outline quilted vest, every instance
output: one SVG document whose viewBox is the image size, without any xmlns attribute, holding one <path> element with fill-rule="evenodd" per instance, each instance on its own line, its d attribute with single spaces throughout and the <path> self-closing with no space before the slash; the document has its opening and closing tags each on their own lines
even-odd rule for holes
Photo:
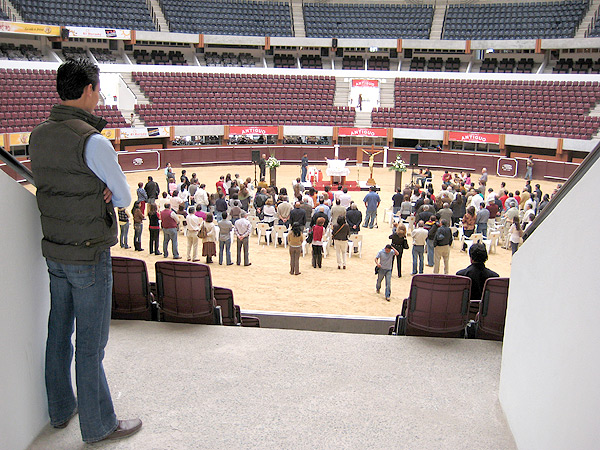
<svg viewBox="0 0 600 450">
<path fill-rule="evenodd" d="M 84 150 L 87 139 L 92 135 L 97 133 L 105 126 L 106 121 L 78 108 L 62 105 L 57 105 L 52 108 L 50 118 L 36 127 L 31 134 L 29 148 L 32 170 L 37 188 L 36 197 L 40 212 L 43 235 L 42 244 L 42 253 L 46 258 L 65 264 L 95 264 L 99 259 L 99 253 L 117 243 L 117 221 L 112 203 L 104 203 L 103 192 L 106 186 L 88 167 L 84 159 Z"/>
</svg>

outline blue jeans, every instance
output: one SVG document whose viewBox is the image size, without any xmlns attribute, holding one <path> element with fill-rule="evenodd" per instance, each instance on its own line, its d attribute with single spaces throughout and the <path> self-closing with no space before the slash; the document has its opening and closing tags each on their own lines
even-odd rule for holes
<svg viewBox="0 0 600 450">
<path fill-rule="evenodd" d="M 117 421 L 103 367 L 104 349 L 107 343 L 111 316 L 112 290 L 112 271 L 110 249 L 101 252 L 99 263 L 92 265 L 69 265 L 46 260 L 50 277 L 51 307 L 48 323 L 48 334 L 46 348 L 46 364 L 45 377 L 49 412 L 51 424 L 60 425 L 70 418 L 78 406 L 81 432 L 84 441 L 91 442 L 100 440 L 112 433 L 117 427 Z M 76 369 L 77 401 L 73 392 L 70 367 L 73 355 L 73 348 L 71 342 L 75 319 L 77 324 L 75 357 Z"/>
<path fill-rule="evenodd" d="M 165 258 L 168 257 L 168 245 L 169 241 L 172 241 L 172 247 L 173 257 L 175 258 L 179 257 L 178 249 L 177 232 L 177 228 L 164 228 L 163 231 L 163 254 Z"/>
<path fill-rule="evenodd" d="M 301 181 L 302 183 L 306 182 L 307 168 L 308 167 L 302 166 L 301 169 Z"/>
<path fill-rule="evenodd" d="M 128 246 L 128 236 L 129 222 L 128 222 L 124 224 L 120 224 L 120 238 L 119 236 L 120 242 L 120 247 L 125 248 L 129 247 Z"/>
<path fill-rule="evenodd" d="M 488 224 L 486 223 L 477 223 L 476 232 L 478 233 L 482 233 L 485 238 L 487 238 L 487 230 Z"/>
<path fill-rule="evenodd" d="M 231 257 L 230 249 L 231 243 L 231 239 L 229 239 L 225 241 L 219 240 L 219 264 L 222 265 L 223 261 L 223 255 L 225 249 L 226 258 L 226 262 L 227 266 L 232 264 Z"/>
<path fill-rule="evenodd" d="M 366 229 L 367 226 L 372 229 L 376 221 L 377 214 L 377 210 L 368 211 L 367 209 L 365 216 L 365 220 L 363 225 Z"/>
<path fill-rule="evenodd" d="M 526 173 L 524 179 L 527 180 L 531 180 L 532 178 L 532 167 L 527 167 L 526 169 Z"/>
<path fill-rule="evenodd" d="M 376 289 L 380 291 L 382 281 L 385 277 L 385 298 L 389 298 L 391 294 L 391 281 L 392 269 L 386 269 L 380 268 L 379 271 L 376 284 Z"/>
<path fill-rule="evenodd" d="M 413 245 L 412 250 L 412 255 L 413 263 L 412 274 L 417 274 L 417 260 L 419 263 L 419 269 L 418 273 L 423 274 L 424 266 L 424 245 Z"/>
<path fill-rule="evenodd" d="M 143 226 L 143 224 L 139 223 L 140 224 L 136 223 L 134 225 L 134 248 L 137 250 L 141 250 L 142 245 L 141 241 Z"/>
<path fill-rule="evenodd" d="M 433 266 L 434 264 L 434 249 L 433 240 L 427 239 L 427 265 L 429 266 Z"/>
</svg>

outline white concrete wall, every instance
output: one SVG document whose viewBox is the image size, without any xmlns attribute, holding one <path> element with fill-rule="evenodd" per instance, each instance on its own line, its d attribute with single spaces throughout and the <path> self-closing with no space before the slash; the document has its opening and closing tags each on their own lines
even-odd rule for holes
<svg viewBox="0 0 600 450">
<path fill-rule="evenodd" d="M 501 373 L 500 400 L 519 450 L 547 450 L 560 449 L 595 450 L 600 448 L 600 432 L 598 428 L 598 412 L 600 408 L 600 332 L 600 279 L 598 268 L 600 241 L 598 237 L 600 211 L 589 202 L 597 190 L 597 181 L 600 177 L 600 163 L 596 163 L 557 207 L 535 231 L 513 258 Z"/>
<path fill-rule="evenodd" d="M 49 281 L 45 261 L 41 254 L 41 230 L 39 214 L 34 196 L 0 170 L 0 199 L 1 209 L 10 215 L 2 224 L 2 257 L 0 261 L 0 386 L 0 449 L 18 450 L 27 448 L 48 421 L 48 417 L 44 381 L 44 360 L 49 304 Z"/>
</svg>

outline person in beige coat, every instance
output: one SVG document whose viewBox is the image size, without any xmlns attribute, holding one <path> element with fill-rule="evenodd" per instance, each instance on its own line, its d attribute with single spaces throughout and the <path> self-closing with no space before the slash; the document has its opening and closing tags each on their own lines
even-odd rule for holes
<svg viewBox="0 0 600 450">
<path fill-rule="evenodd" d="M 207 237 L 203 238 L 202 255 L 206 257 L 206 263 L 208 264 L 212 263 L 212 257 L 216 255 L 216 250 L 217 234 L 212 213 L 207 213 L 206 219 L 204 222 L 204 226 L 206 230 L 206 236 Z"/>
</svg>

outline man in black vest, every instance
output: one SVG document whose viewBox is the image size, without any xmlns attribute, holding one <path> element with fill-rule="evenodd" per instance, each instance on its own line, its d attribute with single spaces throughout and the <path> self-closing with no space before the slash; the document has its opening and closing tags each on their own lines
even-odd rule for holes
<svg viewBox="0 0 600 450">
<path fill-rule="evenodd" d="M 30 137 L 31 165 L 35 180 L 43 233 L 42 252 L 46 259 L 50 278 L 51 305 L 48 327 L 45 376 L 50 420 L 54 428 L 64 428 L 78 411 L 82 438 L 86 442 L 123 438 L 137 432 L 142 426 L 141 419 L 118 420 L 115 414 L 102 362 L 108 338 L 112 298 L 112 275 L 110 247 L 117 242 L 116 220 L 113 206 L 126 207 L 131 201 L 130 189 L 118 163 L 116 154 L 110 142 L 100 134 L 107 121 L 93 115 L 99 99 L 99 68 L 89 61 L 68 59 L 57 71 L 57 90 L 62 102 L 53 107 L 47 120 L 35 128 Z M 70 340 L 76 323 L 76 356 L 77 400 L 73 392 L 70 373 L 73 351 Z"/>
</svg>

